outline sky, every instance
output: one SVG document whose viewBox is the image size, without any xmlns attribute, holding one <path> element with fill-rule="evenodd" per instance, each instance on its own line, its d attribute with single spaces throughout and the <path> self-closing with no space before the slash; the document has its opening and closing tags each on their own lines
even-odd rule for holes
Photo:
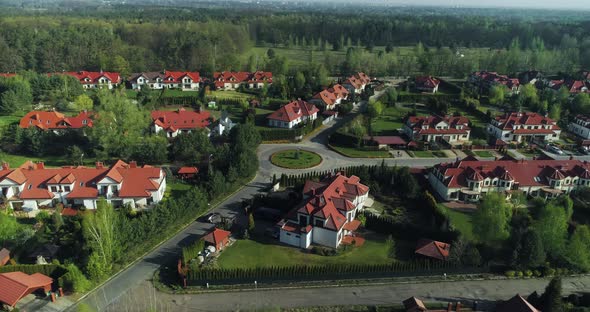
<svg viewBox="0 0 590 312">
<path fill-rule="evenodd" d="M 549 8 L 569 10 L 586 10 L 590 9 L 590 0 L 571 0 L 560 2 L 562 1 L 548 0 L 365 0 L 368 2 L 376 2 L 394 5 L 418 5 L 437 6 L 435 5 L 448 6 L 475 7 L 517 7 L 540 8 Z M 314 0 L 318 2 L 323 0 Z"/>
</svg>

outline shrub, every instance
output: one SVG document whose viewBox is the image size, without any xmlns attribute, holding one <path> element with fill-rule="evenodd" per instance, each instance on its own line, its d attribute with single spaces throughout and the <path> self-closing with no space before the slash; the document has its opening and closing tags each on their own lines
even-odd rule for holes
<svg viewBox="0 0 590 312">
<path fill-rule="evenodd" d="M 84 275 L 76 265 L 72 264 L 68 264 L 65 268 L 69 271 L 61 278 L 59 283 L 61 287 L 65 288 L 65 289 L 76 293 L 80 293 L 88 291 L 92 288 L 92 284 Z"/>
<path fill-rule="evenodd" d="M 527 270 L 524 272 L 524 276 L 528 277 L 532 277 L 533 276 L 533 272 L 531 270 Z"/>
<path fill-rule="evenodd" d="M 516 277 L 521 278 L 524 276 L 523 272 L 521 271 L 517 271 L 516 273 Z"/>
<path fill-rule="evenodd" d="M 517 272 L 510 270 L 512 271 L 506 271 L 505 274 L 506 277 L 511 278 L 515 277 L 516 273 Z"/>
<path fill-rule="evenodd" d="M 535 277 L 541 277 L 542 275 L 541 271 L 537 270 L 534 270 L 533 273 Z"/>
<path fill-rule="evenodd" d="M 543 275 L 547 277 L 554 276 L 556 272 L 555 269 L 549 268 L 545 268 L 545 271 L 544 269 Z"/>
</svg>

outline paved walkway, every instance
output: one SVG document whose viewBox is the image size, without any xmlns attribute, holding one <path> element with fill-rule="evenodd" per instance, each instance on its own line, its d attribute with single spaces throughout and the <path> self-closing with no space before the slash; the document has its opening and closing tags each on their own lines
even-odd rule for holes
<svg viewBox="0 0 590 312">
<path fill-rule="evenodd" d="M 460 301 L 469 305 L 476 299 L 479 303 L 478 308 L 491 306 L 490 301 L 509 299 L 517 293 L 526 296 L 534 291 L 542 293 L 548 282 L 544 279 L 525 279 L 521 280 L 498 280 L 445 282 L 423 283 L 419 282 L 368 286 L 348 286 L 300 289 L 266 290 L 179 295 L 172 295 L 155 292 L 148 281 L 125 295 L 115 304 L 108 307 L 106 311 L 236 311 L 301 307 L 339 305 L 371 305 L 398 304 L 412 295 L 428 301 Z M 590 277 L 564 278 L 563 283 L 563 291 L 565 295 L 590 291 Z"/>
</svg>

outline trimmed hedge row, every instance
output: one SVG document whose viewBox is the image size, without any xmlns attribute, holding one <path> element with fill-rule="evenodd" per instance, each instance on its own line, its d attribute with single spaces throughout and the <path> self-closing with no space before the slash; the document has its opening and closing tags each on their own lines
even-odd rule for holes
<svg viewBox="0 0 590 312">
<path fill-rule="evenodd" d="M 62 276 L 69 271 L 64 267 L 65 266 L 54 264 L 41 265 L 37 264 L 30 265 L 24 264 L 19 264 L 15 265 L 8 265 L 0 267 L 0 273 L 14 272 L 19 271 L 28 274 L 40 273 L 49 276 L 53 278 L 57 278 Z"/>
<path fill-rule="evenodd" d="M 426 94 L 399 94 L 398 97 L 398 102 L 405 103 L 428 103 L 430 98 L 435 98 L 441 100 L 446 100 L 449 102 L 460 99 L 460 94 L 434 94 L 430 95 Z"/>
<path fill-rule="evenodd" d="M 447 270 L 457 268 L 455 263 L 440 261 L 435 261 L 423 260 L 425 261 L 407 262 L 393 262 L 389 264 L 353 264 L 345 265 L 341 264 L 308 266 L 301 265 L 281 267 L 242 268 L 230 269 L 212 269 L 188 270 L 186 278 L 187 282 L 187 286 L 195 286 L 210 282 L 240 283 L 256 281 L 303 280 L 316 280 L 358 278 L 367 278 L 392 276 L 399 273 L 416 272 L 432 273 L 437 270 Z"/>
</svg>

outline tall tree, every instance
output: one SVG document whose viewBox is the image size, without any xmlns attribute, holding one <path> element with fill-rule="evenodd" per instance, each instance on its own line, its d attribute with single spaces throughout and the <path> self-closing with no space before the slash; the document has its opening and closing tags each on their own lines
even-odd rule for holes
<svg viewBox="0 0 590 312">
<path fill-rule="evenodd" d="M 579 225 L 575 230 L 570 239 L 566 249 L 565 256 L 568 262 L 578 269 L 582 271 L 586 272 L 590 271 L 590 228 L 586 225 Z"/>
<path fill-rule="evenodd" d="M 565 312 L 564 305 L 562 299 L 562 282 L 560 277 L 554 277 L 549 283 L 540 299 L 542 306 L 541 310 L 544 312 Z"/>
<path fill-rule="evenodd" d="M 518 256 L 518 264 L 524 267 L 539 267 L 545 263 L 546 255 L 542 240 L 541 239 L 537 232 L 530 230 L 525 232 L 521 240 Z"/>
<path fill-rule="evenodd" d="M 541 206 L 539 210 L 537 219 L 533 224 L 533 228 L 538 234 L 547 253 L 553 257 L 559 257 L 561 254 L 566 242 L 568 223 L 569 218 L 567 208 L 555 201 L 551 201 Z"/>
<path fill-rule="evenodd" d="M 489 99 L 490 103 L 496 105 L 503 104 L 505 99 L 505 87 L 503 86 L 494 86 L 490 89 L 489 94 Z"/>
<path fill-rule="evenodd" d="M 120 252 L 119 246 L 120 246 L 119 238 L 117 234 L 117 216 L 112 206 L 103 199 L 97 201 L 96 213 L 84 214 L 83 226 L 84 236 L 88 245 L 92 250 L 87 267 L 91 279 L 97 281 L 101 281 L 107 278 L 112 271 L 113 264 Z"/>
<path fill-rule="evenodd" d="M 479 205 L 473 217 L 473 222 L 474 228 L 478 229 L 475 233 L 479 241 L 484 242 L 489 244 L 495 242 L 501 241 L 509 237 L 510 231 L 510 222 L 512 214 L 512 210 L 506 202 L 505 196 L 501 193 L 493 192 L 487 194 Z"/>
</svg>

